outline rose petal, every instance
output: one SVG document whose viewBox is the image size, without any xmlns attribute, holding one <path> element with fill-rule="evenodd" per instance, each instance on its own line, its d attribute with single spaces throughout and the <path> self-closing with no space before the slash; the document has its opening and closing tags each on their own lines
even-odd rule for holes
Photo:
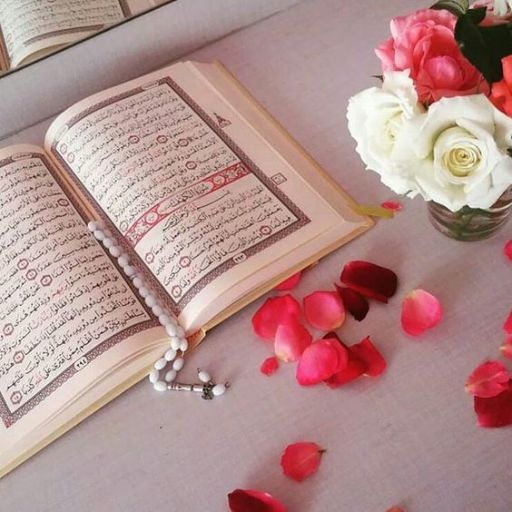
<svg viewBox="0 0 512 512">
<path fill-rule="evenodd" d="M 297 366 L 296 377 L 299 384 L 304 386 L 315 385 L 329 378 L 336 373 L 340 371 L 347 364 L 348 356 L 346 349 L 335 339 L 322 339 L 314 342 L 305 349 L 301 357 Z"/>
<path fill-rule="evenodd" d="M 300 315 L 300 306 L 296 299 L 289 294 L 283 296 L 268 298 L 256 312 L 252 319 L 253 331 L 260 337 L 269 340 L 274 340 L 275 335 L 278 325 L 290 316 L 294 316 L 298 318 Z"/>
<path fill-rule="evenodd" d="M 279 367 L 279 362 L 275 355 L 264 360 L 260 368 L 261 373 L 267 376 L 271 376 L 272 375 L 277 371 Z"/>
<path fill-rule="evenodd" d="M 497 361 L 488 361 L 478 366 L 471 374 L 466 381 L 465 388 L 466 392 L 472 395 L 483 398 L 488 398 L 496 396 L 508 388 L 508 382 L 511 376 L 503 364 Z"/>
<path fill-rule="evenodd" d="M 306 478 L 317 472 L 322 456 L 325 451 L 315 443 L 311 442 L 299 442 L 287 446 L 281 457 L 281 464 L 284 474 L 297 481 L 302 481 Z"/>
<path fill-rule="evenodd" d="M 349 347 L 348 346 L 349 353 L 365 363 L 367 368 L 364 373 L 369 376 L 374 377 L 381 375 L 386 370 L 386 362 L 380 353 L 374 345 L 369 336 L 360 342 Z"/>
<path fill-rule="evenodd" d="M 279 501 L 270 494 L 260 491 L 236 489 L 228 495 L 228 500 L 230 512 L 286 512 L 287 508 Z"/>
<path fill-rule="evenodd" d="M 363 261 L 352 261 L 344 266 L 340 279 L 345 285 L 366 297 L 375 299 L 385 303 L 395 294 L 397 287 L 397 276 L 393 271 L 369 262 Z"/>
<path fill-rule="evenodd" d="M 274 352 L 279 359 L 284 362 L 292 362 L 298 360 L 307 346 L 311 344 L 312 336 L 304 326 L 298 321 L 296 317 L 291 316 L 278 326 L 275 335 Z"/>
<path fill-rule="evenodd" d="M 400 202 L 396 201 L 388 200 L 390 201 L 385 201 L 381 203 L 381 207 L 388 209 L 394 212 L 398 212 L 402 210 L 403 206 Z"/>
<path fill-rule="evenodd" d="M 357 321 L 363 320 L 366 316 L 368 312 L 369 308 L 369 304 L 366 298 L 361 295 L 357 292 L 349 288 L 343 287 L 336 285 L 337 291 L 341 298 L 345 308 Z"/>
<path fill-rule="evenodd" d="M 340 340 L 335 333 L 329 333 L 327 336 L 336 338 L 341 345 L 348 351 L 348 361 L 346 366 L 326 381 L 327 385 L 332 388 L 336 388 L 341 386 L 358 378 L 362 375 L 366 375 L 375 377 L 383 373 L 386 367 L 386 363 L 382 356 L 368 337 L 359 343 L 348 347 Z"/>
<path fill-rule="evenodd" d="M 345 312 L 342 300 L 336 292 L 328 291 L 317 291 L 303 298 L 304 314 L 306 319 L 310 325 L 320 330 L 326 331 L 335 329 L 341 326 L 345 319 Z"/>
<path fill-rule="evenodd" d="M 506 334 L 512 335 L 512 310 L 507 317 L 503 326 L 503 330 L 504 330 Z"/>
<path fill-rule="evenodd" d="M 504 253 L 507 258 L 511 261 L 512 261 L 512 240 L 511 240 L 507 242 L 504 247 Z"/>
<path fill-rule="evenodd" d="M 280 291 L 287 291 L 291 290 L 297 286 L 301 279 L 302 273 L 303 272 L 299 271 L 280 283 L 279 285 L 275 287 L 275 290 Z"/>
<path fill-rule="evenodd" d="M 408 334 L 412 336 L 416 336 L 420 335 L 428 329 L 435 327 L 441 321 L 443 314 L 441 305 L 436 297 L 422 289 L 416 289 L 406 296 L 402 304 L 401 322 L 403 330 Z"/>
<path fill-rule="evenodd" d="M 512 359 L 512 336 L 508 335 L 506 338 L 502 345 L 501 344 L 500 350 L 503 356 L 508 359 Z"/>
<path fill-rule="evenodd" d="M 512 387 L 510 380 L 507 389 L 498 395 L 490 398 L 474 397 L 474 409 L 477 415 L 479 425 L 485 428 L 494 428 L 506 426 L 512 424 Z"/>
</svg>

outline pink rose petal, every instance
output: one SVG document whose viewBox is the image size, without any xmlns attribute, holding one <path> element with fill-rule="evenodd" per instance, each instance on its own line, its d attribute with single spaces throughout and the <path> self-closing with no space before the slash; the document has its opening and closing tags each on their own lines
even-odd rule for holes
<svg viewBox="0 0 512 512">
<path fill-rule="evenodd" d="M 497 361 L 488 361 L 478 366 L 471 374 L 466 381 L 465 388 L 466 392 L 477 397 L 486 398 L 494 397 L 507 389 L 509 380 L 511 376 L 503 364 Z"/>
<path fill-rule="evenodd" d="M 402 303 L 401 324 L 404 331 L 411 336 L 419 336 L 427 330 L 436 326 L 442 319 L 443 314 L 441 305 L 438 299 L 428 292 L 421 289 L 416 289 L 406 296 Z"/>
<path fill-rule="evenodd" d="M 511 425 L 512 423 L 512 386 L 510 380 L 508 386 L 503 392 L 496 396 L 489 398 L 474 397 L 474 408 L 477 415 L 478 423 L 481 426 L 485 428 L 496 428 Z"/>
<path fill-rule="evenodd" d="M 504 247 L 504 253 L 508 260 L 512 261 L 512 240 L 511 240 L 507 242 Z"/>
<path fill-rule="evenodd" d="M 299 271 L 280 283 L 279 285 L 275 287 L 275 290 L 280 291 L 287 291 L 291 290 L 296 287 L 299 283 L 301 279 L 302 273 L 303 272 Z"/>
<path fill-rule="evenodd" d="M 369 309 L 369 305 L 368 300 L 357 292 L 349 288 L 343 287 L 336 285 L 337 291 L 341 298 L 344 305 L 345 310 L 349 312 L 357 321 L 361 321 L 365 318 L 367 314 Z"/>
<path fill-rule="evenodd" d="M 278 500 L 268 493 L 259 491 L 237 489 L 229 494 L 228 493 L 229 512 L 287 512 L 287 508 Z"/>
<path fill-rule="evenodd" d="M 296 299 L 289 294 L 283 296 L 268 298 L 256 312 L 252 319 L 252 323 L 254 331 L 259 337 L 269 340 L 274 340 L 275 335 L 278 325 L 290 316 L 300 317 L 300 306 Z"/>
<path fill-rule="evenodd" d="M 287 446 L 281 457 L 281 466 L 285 475 L 297 481 L 302 481 L 317 472 L 320 465 L 321 457 L 325 451 L 315 443 L 311 442 L 299 442 Z"/>
<path fill-rule="evenodd" d="M 322 339 L 314 342 L 305 349 L 301 357 L 297 366 L 296 377 L 299 384 L 305 386 L 314 385 L 324 381 L 342 369 L 347 364 L 348 356 L 346 349 L 335 339 Z"/>
<path fill-rule="evenodd" d="M 351 261 L 345 265 L 341 274 L 340 279 L 342 283 L 364 296 L 370 298 L 386 303 L 395 293 L 397 288 L 397 276 L 393 271 L 367 261 Z"/>
<path fill-rule="evenodd" d="M 374 345 L 369 336 L 360 342 L 354 345 L 348 346 L 349 353 L 355 355 L 359 360 L 364 362 L 367 368 L 364 373 L 369 376 L 374 377 L 381 375 L 385 370 L 387 365 L 386 362 L 380 353 Z"/>
<path fill-rule="evenodd" d="M 274 356 L 265 359 L 260 368 L 261 373 L 267 376 L 271 376 L 272 375 L 277 371 L 279 367 L 279 363 L 278 359 Z"/>
<path fill-rule="evenodd" d="M 385 201 L 380 205 L 384 208 L 397 212 L 401 211 L 403 207 L 401 203 L 397 201 L 387 200 L 389 201 Z"/>
<path fill-rule="evenodd" d="M 512 310 L 507 317 L 503 326 L 503 330 L 504 330 L 506 334 L 512 335 Z"/>
<path fill-rule="evenodd" d="M 320 330 L 327 331 L 335 329 L 341 326 L 345 319 L 345 311 L 342 300 L 336 292 L 330 291 L 317 291 L 307 296 L 303 299 L 304 313 L 306 319 L 310 325 Z"/>
<path fill-rule="evenodd" d="M 275 334 L 274 351 L 277 357 L 284 362 L 292 362 L 298 360 L 307 346 L 311 344 L 312 336 L 304 326 L 299 322 L 295 316 L 291 316 L 278 326 Z"/>
</svg>

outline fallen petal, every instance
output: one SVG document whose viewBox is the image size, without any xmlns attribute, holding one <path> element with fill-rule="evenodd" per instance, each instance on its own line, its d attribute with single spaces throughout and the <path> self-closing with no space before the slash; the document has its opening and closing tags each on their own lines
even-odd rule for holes
<svg viewBox="0 0 512 512">
<path fill-rule="evenodd" d="M 428 292 L 421 289 L 416 289 L 406 296 L 402 303 L 401 324 L 404 331 L 411 336 L 418 336 L 427 330 L 436 326 L 442 319 L 443 314 L 441 305 L 438 299 Z"/>
<path fill-rule="evenodd" d="M 507 318 L 503 326 L 503 329 L 507 334 L 512 335 L 512 310 L 507 317 Z"/>
<path fill-rule="evenodd" d="M 277 357 L 284 362 L 292 362 L 298 360 L 307 346 L 311 344 L 312 336 L 308 331 L 299 321 L 295 316 L 291 316 L 278 326 L 275 334 L 274 351 Z"/>
<path fill-rule="evenodd" d="M 286 512 L 287 510 L 284 505 L 270 494 L 261 491 L 237 489 L 229 494 L 228 495 L 228 500 L 230 512 Z"/>
<path fill-rule="evenodd" d="M 504 253 L 507 258 L 511 261 L 512 261 L 512 240 L 511 240 L 507 242 L 504 247 Z"/>
<path fill-rule="evenodd" d="M 366 298 L 361 295 L 357 292 L 349 288 L 343 287 L 336 285 L 337 291 L 341 298 L 344 305 L 345 310 L 349 312 L 355 319 L 359 321 L 363 320 L 366 316 L 368 312 L 369 308 L 369 304 Z"/>
<path fill-rule="evenodd" d="M 364 373 L 369 376 L 374 377 L 381 375 L 386 370 L 386 362 L 380 353 L 370 339 L 369 336 L 362 341 L 349 347 L 348 348 L 350 354 L 356 357 L 359 361 L 363 361 L 366 365 L 366 369 Z"/>
<path fill-rule="evenodd" d="M 503 364 L 497 361 L 488 361 L 478 366 L 471 374 L 466 381 L 465 388 L 466 392 L 477 397 L 486 398 L 490 398 L 496 396 L 508 388 L 508 384 L 510 377 L 509 373 Z"/>
<path fill-rule="evenodd" d="M 512 424 L 512 386 L 510 380 L 507 389 L 498 395 L 490 398 L 474 397 L 474 409 L 477 415 L 478 423 L 481 426 L 485 428 L 496 428 L 506 426 Z"/>
<path fill-rule="evenodd" d="M 390 201 L 385 201 L 381 203 L 381 207 L 388 209 L 394 212 L 398 212 L 402 210 L 403 206 L 400 202 L 396 201 L 388 200 Z"/>
<path fill-rule="evenodd" d="M 279 362 L 275 355 L 264 360 L 260 368 L 261 373 L 267 376 L 271 376 L 272 375 L 277 371 L 279 367 Z"/>
<path fill-rule="evenodd" d="M 301 279 L 302 273 L 303 272 L 299 271 L 288 278 L 275 287 L 275 290 L 280 291 L 287 291 L 291 290 L 297 286 Z"/>
<path fill-rule="evenodd" d="M 346 349 L 334 339 L 322 339 L 314 342 L 305 349 L 298 363 L 296 373 L 296 377 L 299 384 L 305 386 L 314 385 L 324 381 L 339 371 L 347 364 L 348 356 Z"/>
<path fill-rule="evenodd" d="M 508 335 L 502 345 L 500 346 L 500 350 L 503 356 L 508 359 L 512 359 L 512 336 Z"/>
<path fill-rule="evenodd" d="M 325 451 L 315 443 L 311 442 L 299 442 L 287 446 L 281 457 L 281 466 L 285 475 L 299 482 L 317 472 L 322 456 Z"/>
<path fill-rule="evenodd" d="M 341 274 L 340 279 L 345 285 L 366 297 L 378 300 L 385 303 L 395 294 L 397 287 L 397 277 L 395 273 L 390 270 L 367 261 L 352 261 L 345 265 Z"/>
<path fill-rule="evenodd" d="M 268 298 L 256 312 L 252 319 L 253 331 L 260 337 L 269 340 L 274 340 L 275 335 L 278 325 L 290 316 L 300 317 L 300 306 L 296 299 L 289 294 L 283 296 Z"/>
<path fill-rule="evenodd" d="M 304 314 L 306 319 L 310 325 L 320 330 L 326 331 L 335 329 L 341 326 L 345 319 L 345 311 L 342 300 L 336 292 L 330 291 L 317 291 L 303 298 Z"/>
</svg>

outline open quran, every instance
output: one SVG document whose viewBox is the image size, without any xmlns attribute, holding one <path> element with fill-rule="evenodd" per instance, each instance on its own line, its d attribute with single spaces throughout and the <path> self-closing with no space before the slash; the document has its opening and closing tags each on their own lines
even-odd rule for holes
<svg viewBox="0 0 512 512">
<path fill-rule="evenodd" d="M 370 228 L 372 221 L 353 212 L 354 203 L 339 187 L 219 63 L 206 64 L 185 61 L 104 91 L 76 104 L 57 117 L 46 133 L 44 147 L 23 144 L 0 149 L 0 476 L 142 378 L 169 343 L 169 337 L 118 262 L 86 227 L 92 220 L 105 227 L 163 306 L 177 316 L 192 346 L 204 338 L 207 331 L 287 278 Z"/>
<path fill-rule="evenodd" d="M 162 2 L 162 0 L 0 0 L 0 71 L 11 69 L 39 58 L 115 24 L 131 16 L 146 10 Z"/>
</svg>

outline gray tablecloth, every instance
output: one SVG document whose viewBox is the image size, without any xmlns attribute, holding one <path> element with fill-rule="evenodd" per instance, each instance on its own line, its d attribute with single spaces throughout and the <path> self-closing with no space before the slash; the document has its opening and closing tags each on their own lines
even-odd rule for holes
<svg viewBox="0 0 512 512">
<path fill-rule="evenodd" d="M 228 377 L 234 386 L 223 398 L 207 404 L 194 397 L 155 394 L 146 382 L 139 384 L 19 468 L 0 482 L 0 510 L 13 512 L 108 511 L 164 511 L 221 512 L 227 510 L 226 494 L 237 487 L 263 489 L 272 493 L 297 512 L 381 512 L 398 503 L 409 512 L 506 512 L 512 510 L 511 429 L 485 430 L 477 427 L 471 400 L 464 392 L 464 380 L 481 360 L 498 355 L 503 320 L 512 305 L 510 290 L 512 267 L 502 255 L 503 244 L 511 235 L 511 225 L 490 241 L 467 244 L 451 241 L 434 231 L 426 218 L 426 205 L 420 200 L 403 200 L 405 208 L 392 220 L 379 222 L 371 232 L 331 255 L 306 275 L 296 295 L 331 287 L 344 263 L 352 259 L 368 259 L 394 269 L 401 279 L 397 295 L 388 305 L 374 304 L 362 324 L 349 319 L 339 332 L 349 344 L 371 335 L 389 363 L 387 373 L 375 380 L 367 380 L 333 391 L 321 386 L 304 390 L 295 382 L 293 365 L 283 367 L 270 379 L 259 374 L 259 364 L 270 354 L 270 346 L 252 336 L 249 322 L 260 300 L 214 330 L 192 357 L 187 371 L 199 366 Z M 193 53 L 192 59 L 221 59 L 358 202 L 378 203 L 393 196 L 372 173 L 364 172 L 346 128 L 345 108 L 349 95 L 372 84 L 371 75 L 380 71 L 372 48 L 388 35 L 388 19 L 429 2 L 389 0 L 310 0 Z M 418 340 L 410 340 L 401 331 L 399 322 L 401 297 L 419 285 L 440 297 L 446 313 L 441 326 Z M 327 449 L 318 475 L 300 484 L 283 477 L 279 464 L 280 453 L 288 443 L 303 440 L 314 440 Z"/>
</svg>

